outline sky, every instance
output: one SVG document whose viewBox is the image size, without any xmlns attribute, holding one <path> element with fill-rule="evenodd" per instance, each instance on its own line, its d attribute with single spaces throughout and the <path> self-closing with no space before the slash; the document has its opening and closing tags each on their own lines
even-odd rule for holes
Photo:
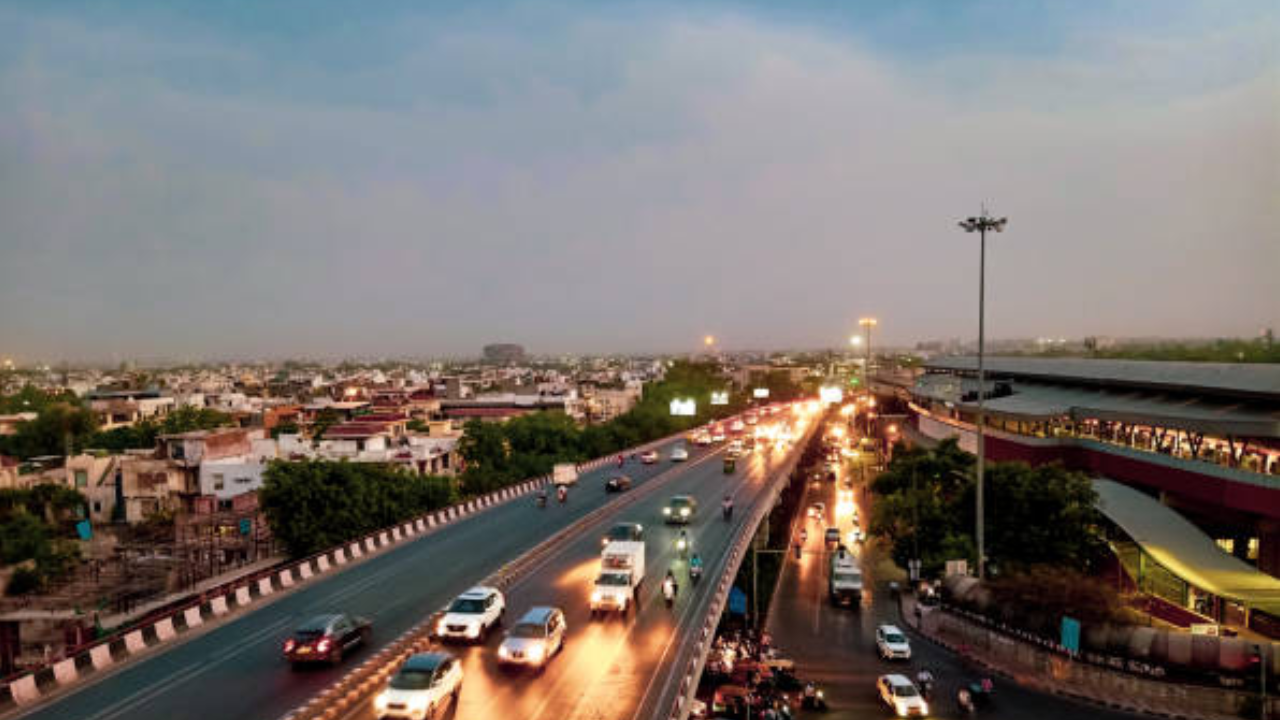
<svg viewBox="0 0 1280 720">
<path fill-rule="evenodd" d="M 986 242 L 987 337 L 1246 336 L 1280 324 L 1280 14 L 1274 1 L 1170 0 L 844 3 L 708 2 L 233 3 L 196 0 L 0 2 L 0 354 L 33 360 L 80 360 L 467 355 L 489 342 L 518 342 L 533 352 L 685 352 L 712 332 L 726 349 L 841 347 L 864 314 L 877 317 L 876 344 L 976 336 L 979 240 L 955 224 L 986 206 L 1009 225 Z"/>
</svg>

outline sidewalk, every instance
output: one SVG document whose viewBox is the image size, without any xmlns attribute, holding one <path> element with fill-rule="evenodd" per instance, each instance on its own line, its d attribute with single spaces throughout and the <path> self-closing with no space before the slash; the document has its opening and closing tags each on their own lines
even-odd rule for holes
<svg viewBox="0 0 1280 720">
<path fill-rule="evenodd" d="M 1085 701 L 1114 709 L 1163 717 L 1210 720 L 1239 720 L 1241 709 L 1258 698 L 1256 693 L 1187 685 L 1151 680 L 1078 662 L 984 627 L 938 608 L 918 606 L 914 596 L 904 593 L 899 599 L 899 609 L 904 623 L 929 639 L 993 673 L 1030 689 Z M 1280 717 L 1280 704 L 1273 698 L 1271 704 L 1271 717 Z"/>
</svg>

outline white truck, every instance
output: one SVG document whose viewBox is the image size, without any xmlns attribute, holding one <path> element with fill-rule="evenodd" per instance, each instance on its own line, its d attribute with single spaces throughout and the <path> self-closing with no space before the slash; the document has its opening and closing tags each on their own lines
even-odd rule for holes
<svg viewBox="0 0 1280 720">
<path fill-rule="evenodd" d="M 625 615 L 636 600 L 645 570 L 645 544 L 641 541 L 609 541 L 602 550 L 599 574 L 595 580 L 590 599 L 590 606 L 593 618 L 598 612 L 616 611 Z"/>
<path fill-rule="evenodd" d="M 557 486 L 575 486 L 578 480 L 578 473 L 576 465 L 572 463 L 560 463 L 554 465 L 552 474 L 553 484 Z"/>
<path fill-rule="evenodd" d="M 841 545 L 831 556 L 828 582 L 831 601 L 834 605 L 850 605 L 856 608 L 860 603 L 863 586 L 862 575 L 855 556 Z"/>
</svg>

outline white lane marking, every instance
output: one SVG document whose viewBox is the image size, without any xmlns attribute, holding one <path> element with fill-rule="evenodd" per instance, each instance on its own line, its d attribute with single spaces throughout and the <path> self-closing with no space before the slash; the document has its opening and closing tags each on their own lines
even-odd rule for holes
<svg viewBox="0 0 1280 720">
<path fill-rule="evenodd" d="M 171 690 L 177 685 L 187 681 L 215 667 L 230 658 L 254 647 L 255 643 L 270 635 L 278 633 L 290 622 L 290 618 L 285 617 L 239 640 L 233 648 L 198 664 L 188 666 L 171 674 L 155 683 L 152 687 L 121 699 L 85 719 L 86 720 L 109 720 L 159 695 Z"/>
</svg>

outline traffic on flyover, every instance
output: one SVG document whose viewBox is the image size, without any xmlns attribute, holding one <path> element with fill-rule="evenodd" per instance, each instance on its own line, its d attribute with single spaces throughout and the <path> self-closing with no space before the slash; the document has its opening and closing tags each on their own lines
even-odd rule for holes
<svg viewBox="0 0 1280 720">
<path fill-rule="evenodd" d="M 34 720 L 96 720 L 240 718 L 268 719 L 306 715 L 306 704 L 416 625 L 555 535 L 554 547 L 537 555 L 504 590 L 502 625 L 477 643 L 435 642 L 427 649 L 449 654 L 418 659 L 430 663 L 451 657 L 456 705 L 446 709 L 456 717 L 617 718 L 628 720 L 664 717 L 682 690 L 673 670 L 692 652 L 692 631 L 708 612 L 712 582 L 693 583 L 688 570 L 695 555 L 704 561 L 708 577 L 724 574 L 726 551 L 756 504 L 772 501 L 771 482 L 790 467 L 797 442 L 763 443 L 739 459 L 722 461 L 725 445 L 678 438 L 656 447 L 657 460 L 624 457 L 581 475 L 562 502 L 524 497 L 509 501 L 297 589 L 173 645 L 74 687 L 20 716 Z M 621 616 L 593 612 L 591 600 L 605 534 L 618 523 L 640 524 L 647 564 L 633 610 Z M 557 608 L 564 642 L 536 668 L 516 669 L 499 665 L 503 635 L 520 637 L 519 620 L 533 608 Z M 322 663 L 299 663 L 296 629 L 335 612 L 368 624 L 364 641 Z M 385 717 L 388 703 L 378 686 L 344 706 L 343 718 Z M 667 524 L 664 512 L 677 496 L 691 498 L 696 508 L 682 523 Z M 812 411 L 788 420 L 793 438 L 802 436 Z M 606 492 L 608 482 L 622 473 L 631 480 L 630 490 Z M 668 572 L 677 584 L 671 603 L 663 601 Z M 719 511 L 727 496 L 740 510 L 731 516 Z M 683 536 L 689 547 L 676 547 Z"/>
</svg>

